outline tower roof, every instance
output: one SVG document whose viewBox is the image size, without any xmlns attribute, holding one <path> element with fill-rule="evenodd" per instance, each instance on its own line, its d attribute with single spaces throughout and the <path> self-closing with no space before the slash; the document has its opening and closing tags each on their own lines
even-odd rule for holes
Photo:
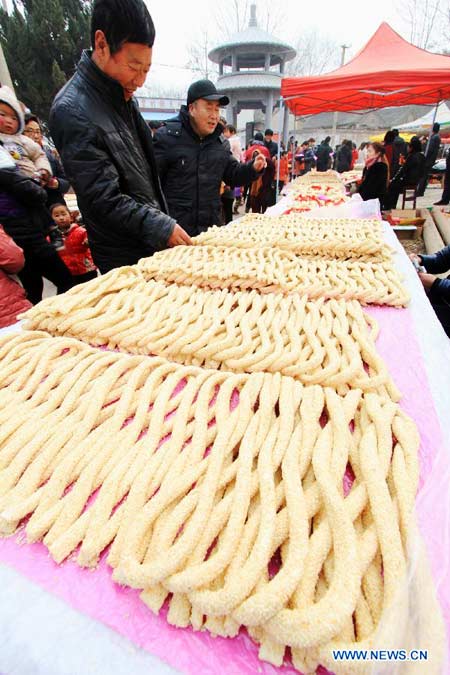
<svg viewBox="0 0 450 675">
<path fill-rule="evenodd" d="M 227 57 L 231 57 L 232 52 L 242 53 L 243 49 L 249 47 L 253 53 L 257 50 L 261 54 L 268 53 L 280 57 L 284 60 L 290 60 L 295 57 L 296 53 L 295 49 L 275 36 L 259 28 L 257 24 L 256 9 L 256 4 L 251 4 L 251 14 L 248 28 L 232 35 L 223 43 L 212 49 L 209 54 L 209 58 L 216 63 L 223 61 Z"/>
</svg>

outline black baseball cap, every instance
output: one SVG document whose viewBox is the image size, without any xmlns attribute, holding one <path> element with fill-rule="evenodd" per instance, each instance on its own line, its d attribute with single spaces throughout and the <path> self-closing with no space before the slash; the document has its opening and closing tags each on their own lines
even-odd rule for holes
<svg viewBox="0 0 450 675">
<path fill-rule="evenodd" d="M 229 104 L 229 99 L 226 95 L 219 94 L 213 82 L 207 79 L 203 79 L 195 82 L 188 88 L 187 102 L 187 106 L 199 99 L 204 99 L 212 101 L 219 101 L 220 106 L 225 106 Z"/>
</svg>

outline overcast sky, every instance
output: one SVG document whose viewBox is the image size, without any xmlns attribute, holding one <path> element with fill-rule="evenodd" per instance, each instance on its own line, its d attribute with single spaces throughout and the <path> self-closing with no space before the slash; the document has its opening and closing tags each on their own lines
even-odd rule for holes
<svg viewBox="0 0 450 675">
<path fill-rule="evenodd" d="M 364 45 L 382 21 L 387 21 L 396 30 L 408 38 L 408 26 L 396 9 L 395 0 L 347 0 L 339 2 L 335 0 L 321 0 L 314 2 L 299 0 L 276 0 L 272 4 L 288 27 L 283 31 L 277 30 L 273 32 L 278 36 L 295 45 L 298 34 L 305 29 L 317 30 L 340 44 L 351 45 L 346 61 Z M 196 38 L 203 28 L 208 28 L 209 33 L 218 37 L 220 42 L 221 32 L 214 17 L 211 0 L 195 0 L 173 3 L 162 0 L 146 0 L 156 27 L 156 40 L 153 52 L 154 63 L 145 86 L 151 91 L 152 87 L 175 87 L 186 88 L 195 77 L 191 72 L 181 69 L 188 63 L 188 47 Z M 263 10 L 263 0 L 256 3 L 258 9 Z M 180 66 L 180 69 L 166 66 Z"/>
</svg>

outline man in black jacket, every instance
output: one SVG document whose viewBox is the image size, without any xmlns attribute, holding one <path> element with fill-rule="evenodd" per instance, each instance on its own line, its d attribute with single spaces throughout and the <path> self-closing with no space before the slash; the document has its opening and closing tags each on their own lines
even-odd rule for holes
<svg viewBox="0 0 450 675">
<path fill-rule="evenodd" d="M 411 254 L 410 259 L 422 266 L 426 269 L 426 273 L 420 271 L 419 276 L 435 312 L 441 324 L 448 337 L 450 337 L 450 278 L 442 279 L 434 275 L 444 273 L 450 271 L 450 245 L 432 255 L 421 255 Z"/>
<path fill-rule="evenodd" d="M 333 153 L 330 144 L 331 137 L 327 136 L 320 144 L 317 150 L 317 171 L 324 172 L 330 168 L 331 164 L 331 160 Z"/>
<path fill-rule="evenodd" d="M 140 259 L 168 246 L 190 243 L 189 237 L 169 214 L 160 183 L 152 145 L 152 136 L 133 99 L 134 91 L 144 83 L 151 64 L 155 32 L 152 20 L 143 0 L 95 0 L 91 24 L 92 52 L 84 51 L 75 74 L 54 100 L 50 116 L 50 131 L 63 163 L 67 178 L 75 190 L 95 263 L 103 273 L 120 266 L 134 264 Z"/>
<path fill-rule="evenodd" d="M 265 130 L 264 139 L 264 143 L 266 147 L 269 151 L 271 157 L 273 158 L 277 156 L 278 152 L 278 145 L 273 139 L 273 130 L 269 128 Z"/>
<path fill-rule="evenodd" d="M 220 187 L 222 182 L 231 188 L 247 184 L 255 180 L 266 166 L 266 159 L 259 153 L 253 161 L 241 165 L 232 154 L 228 140 L 222 135 L 223 127 L 219 122 L 220 106 L 228 105 L 229 99 L 218 93 L 213 83 L 208 80 L 201 80 L 194 83 L 189 87 L 186 106 L 182 106 L 179 115 L 156 132 L 154 139 L 154 147 L 163 189 L 169 205 L 169 212 L 191 237 L 197 235 L 212 225 L 218 225 L 222 222 L 221 215 Z"/>
<path fill-rule="evenodd" d="M 424 175 L 417 188 L 417 196 L 423 196 L 428 184 L 429 176 L 436 161 L 441 143 L 441 138 L 439 134 L 440 127 L 440 123 L 435 123 L 432 130 L 433 132 L 429 141 L 428 147 L 425 152 L 426 167 Z"/>
<path fill-rule="evenodd" d="M 336 168 L 337 172 L 341 173 L 349 171 L 351 167 L 352 159 L 352 142 L 344 139 L 337 152 L 336 159 Z"/>
</svg>

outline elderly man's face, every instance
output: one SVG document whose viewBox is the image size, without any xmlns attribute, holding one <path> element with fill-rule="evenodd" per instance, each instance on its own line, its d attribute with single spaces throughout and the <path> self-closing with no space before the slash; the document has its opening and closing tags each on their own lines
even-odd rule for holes
<svg viewBox="0 0 450 675">
<path fill-rule="evenodd" d="M 103 32 L 99 30 L 95 36 L 95 46 L 93 58 L 98 67 L 107 75 L 116 81 L 122 86 L 125 100 L 130 100 L 137 89 L 144 84 L 152 62 L 152 48 L 142 44 L 127 42 L 123 45 L 119 51 L 112 55 Z"/>
<path fill-rule="evenodd" d="M 218 101 L 209 101 L 205 99 L 199 99 L 190 105 L 189 106 L 189 113 L 192 125 L 197 134 L 201 137 L 205 137 L 213 133 L 220 119 L 220 106 Z"/>
</svg>

